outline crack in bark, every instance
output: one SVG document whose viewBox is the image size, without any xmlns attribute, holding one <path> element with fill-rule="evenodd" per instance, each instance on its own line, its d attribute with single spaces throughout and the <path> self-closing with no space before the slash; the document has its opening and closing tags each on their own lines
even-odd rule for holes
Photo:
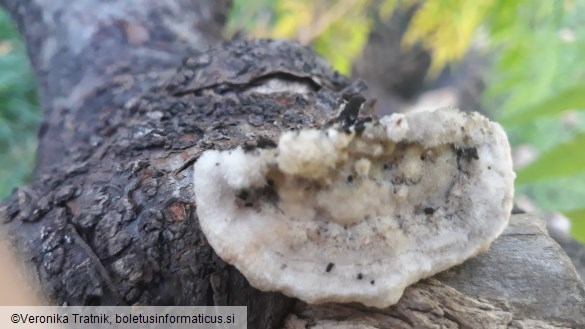
<svg viewBox="0 0 585 329">
<path fill-rule="evenodd" d="M 77 230 L 72 224 L 68 224 L 69 231 L 73 236 L 74 239 L 85 252 L 92 262 L 93 266 L 97 267 L 98 272 L 106 285 L 110 290 L 113 294 L 117 300 L 117 305 L 124 306 L 128 305 L 125 301 L 117 292 L 116 286 L 115 286 L 107 269 L 93 250 L 85 241 L 80 235 Z"/>
</svg>

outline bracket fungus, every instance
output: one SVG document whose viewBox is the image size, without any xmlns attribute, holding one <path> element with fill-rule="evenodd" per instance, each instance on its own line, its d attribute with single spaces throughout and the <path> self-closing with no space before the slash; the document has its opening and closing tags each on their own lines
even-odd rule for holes
<svg viewBox="0 0 585 329">
<path fill-rule="evenodd" d="M 397 302 L 408 285 L 458 264 L 488 249 L 490 244 L 506 227 L 512 206 L 514 175 L 507 136 L 500 126 L 477 113 L 464 113 L 454 109 L 442 109 L 434 111 L 398 114 L 359 123 L 349 128 L 333 126 L 324 130 L 309 129 L 283 133 L 276 147 L 263 149 L 220 151 L 210 150 L 203 153 L 194 166 L 194 185 L 200 225 L 210 244 L 220 257 L 237 268 L 255 288 L 265 291 L 278 291 L 311 303 L 338 302 L 359 302 L 367 306 L 386 307 Z"/>
</svg>

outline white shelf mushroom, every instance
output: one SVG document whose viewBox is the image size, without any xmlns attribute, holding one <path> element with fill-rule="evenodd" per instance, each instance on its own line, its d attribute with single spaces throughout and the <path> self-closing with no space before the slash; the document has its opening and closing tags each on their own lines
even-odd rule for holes
<svg viewBox="0 0 585 329">
<path fill-rule="evenodd" d="M 245 151 L 240 148 L 229 151 L 205 151 L 194 166 L 194 182 L 198 216 L 201 227 L 210 244 L 221 258 L 238 268 L 253 286 L 263 291 L 278 291 L 311 303 L 338 302 L 360 302 L 367 306 L 386 307 L 397 302 L 408 285 L 458 264 L 486 250 L 507 224 L 512 205 L 514 174 L 506 134 L 499 125 L 476 113 L 469 114 L 452 109 L 394 115 L 367 123 L 358 131 L 336 128 L 283 133 L 276 148 Z"/>
</svg>

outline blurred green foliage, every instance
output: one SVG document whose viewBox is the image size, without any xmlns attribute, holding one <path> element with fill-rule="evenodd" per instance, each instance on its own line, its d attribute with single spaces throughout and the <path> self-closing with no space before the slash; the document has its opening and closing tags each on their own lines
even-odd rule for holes
<svg viewBox="0 0 585 329">
<path fill-rule="evenodd" d="M 301 44 L 310 45 L 318 52 L 328 59 L 337 70 L 345 74 L 349 74 L 351 70 L 351 63 L 360 53 L 366 43 L 371 24 L 371 20 L 367 12 L 368 5 L 372 0 L 299 0 L 293 1 L 271 0 L 255 0 L 251 1 L 235 0 L 228 25 L 228 36 L 242 30 L 256 37 L 288 38 L 298 40 Z M 393 4 L 396 0 L 383 0 L 388 3 Z"/>
<path fill-rule="evenodd" d="M 581 14 L 585 8 L 585 1 L 542 1 L 514 0 L 502 1 L 492 18 L 486 21 L 492 46 L 498 55 L 492 71 L 483 103 L 489 108 L 497 109 L 497 114 L 507 131 L 513 146 L 530 145 L 539 156 L 535 161 L 517 170 L 517 195 L 528 195 L 539 208 L 561 211 L 572 220 L 572 234 L 585 243 L 585 110 L 585 27 L 585 19 Z"/>
<path fill-rule="evenodd" d="M 30 65 L 23 45 L 15 28 L 10 20 L 4 12 L 0 10 L 0 200 L 11 193 L 12 189 L 24 183 L 30 177 L 34 164 L 34 156 L 36 148 L 36 133 L 40 118 L 36 97 L 36 88 Z"/>
</svg>

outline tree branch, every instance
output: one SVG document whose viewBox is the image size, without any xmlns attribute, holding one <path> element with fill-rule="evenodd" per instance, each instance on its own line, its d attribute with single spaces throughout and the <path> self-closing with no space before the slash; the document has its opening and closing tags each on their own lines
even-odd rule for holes
<svg viewBox="0 0 585 329">
<path fill-rule="evenodd" d="M 90 144 L 89 140 L 100 120 L 99 112 L 108 112 L 108 107 L 95 108 L 87 103 L 96 101 L 104 90 L 113 88 L 112 84 L 129 83 L 130 75 L 151 73 L 153 82 L 161 79 L 165 72 L 178 66 L 185 56 L 205 49 L 221 40 L 221 33 L 230 4 L 229 0 L 209 1 L 172 0 L 168 1 L 146 0 L 129 0 L 108 1 L 107 6 L 96 0 L 83 0 L 71 2 L 67 0 L 41 1 L 2 0 L 1 4 L 7 9 L 16 22 L 26 42 L 29 54 L 37 79 L 44 117 L 43 125 L 41 129 L 37 168 L 37 174 L 45 172 L 46 167 L 59 163 L 68 158 L 69 147 L 81 141 Z M 119 95 L 118 104 L 122 104 L 129 98 Z M 149 89 L 147 84 L 139 87 Z M 113 79 L 123 74 L 127 76 Z"/>
</svg>

